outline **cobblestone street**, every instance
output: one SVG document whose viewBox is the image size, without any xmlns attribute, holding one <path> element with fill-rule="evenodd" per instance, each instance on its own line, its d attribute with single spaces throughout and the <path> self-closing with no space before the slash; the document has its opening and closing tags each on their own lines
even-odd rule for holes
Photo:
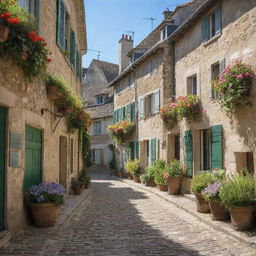
<svg viewBox="0 0 256 256">
<path fill-rule="evenodd" d="M 118 255 L 122 256 L 129 255 L 159 255 L 163 256 L 172 255 L 182 256 L 189 255 L 221 255 L 225 256 L 238 255 L 245 256 L 256 255 L 256 253 L 249 248 L 200 222 L 196 218 L 154 195 L 119 181 L 110 178 L 112 177 L 97 175 L 93 180 L 91 201 L 81 206 L 67 224 L 60 231 L 52 232 L 47 229 L 41 229 L 31 228 L 25 233 L 12 239 L 8 245 L 0 250 L 0 255 L 41 255 L 45 256 L 62 255 L 89 255 L 110 256 Z"/>
</svg>

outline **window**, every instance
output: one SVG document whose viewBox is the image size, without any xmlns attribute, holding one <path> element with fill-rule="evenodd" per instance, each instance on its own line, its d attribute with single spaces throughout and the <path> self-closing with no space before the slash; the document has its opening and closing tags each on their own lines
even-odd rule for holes
<svg viewBox="0 0 256 256">
<path fill-rule="evenodd" d="M 172 34 L 177 28 L 177 26 L 173 25 L 167 25 L 162 29 L 161 34 L 161 40 L 164 40 Z"/>
<path fill-rule="evenodd" d="M 131 88 L 135 87 L 134 86 L 134 76 L 131 74 L 128 78 L 128 86 Z"/>
<path fill-rule="evenodd" d="M 94 136 L 98 136 L 101 135 L 101 121 L 97 121 L 93 123 L 93 134 Z"/>
<path fill-rule="evenodd" d="M 68 52 L 70 51 L 70 18 L 66 10 L 65 15 L 65 51 Z"/>
<path fill-rule="evenodd" d="M 220 72 L 220 66 L 219 62 L 214 64 L 213 64 L 211 68 L 211 77 L 212 81 L 214 81 L 218 79 Z M 212 98 L 213 99 L 218 99 L 219 96 L 217 91 L 215 89 L 213 84 L 211 84 Z"/>
<path fill-rule="evenodd" d="M 30 14 L 34 15 L 35 18 L 38 24 L 39 24 L 39 12 L 40 8 L 39 4 L 39 0 L 18 0 L 18 5 L 23 8 L 27 10 Z"/>
<path fill-rule="evenodd" d="M 200 149 L 201 155 L 201 170 L 210 170 L 211 168 L 211 130 L 209 129 L 205 129 L 200 131 L 200 137 L 201 145 Z"/>
<path fill-rule="evenodd" d="M 175 135 L 175 142 L 174 155 L 175 159 L 180 160 L 180 135 Z"/>
<path fill-rule="evenodd" d="M 106 100 L 106 96 L 104 95 L 100 95 L 102 96 L 97 96 L 96 100 L 96 104 L 99 105 L 100 105 L 104 104 Z"/>
<path fill-rule="evenodd" d="M 192 76 L 187 79 L 187 95 L 191 94 L 193 95 L 197 95 L 197 76 L 195 75 Z"/>
<path fill-rule="evenodd" d="M 202 20 L 202 38 L 203 42 L 205 42 L 216 35 L 218 35 L 222 30 L 222 18 L 221 5 L 219 4 L 218 3 L 215 7 L 215 8 L 209 15 L 205 16 Z"/>
<path fill-rule="evenodd" d="M 244 170 L 242 169 L 247 169 L 249 173 L 254 174 L 254 157 L 253 152 L 235 152 L 235 157 L 237 169 L 237 172 L 240 172 Z"/>
<path fill-rule="evenodd" d="M 92 163 L 96 164 L 100 164 L 101 163 L 100 150 L 98 149 L 92 149 Z"/>
<path fill-rule="evenodd" d="M 145 116 L 148 117 L 152 115 L 153 115 L 153 111 L 154 107 L 153 105 L 154 103 L 154 99 L 153 94 L 149 94 L 151 95 L 146 96 L 145 101 Z"/>
</svg>

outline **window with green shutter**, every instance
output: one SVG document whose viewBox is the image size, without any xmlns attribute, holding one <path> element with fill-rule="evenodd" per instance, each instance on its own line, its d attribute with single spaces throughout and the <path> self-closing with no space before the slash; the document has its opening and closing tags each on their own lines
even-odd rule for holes
<svg viewBox="0 0 256 256">
<path fill-rule="evenodd" d="M 63 52 L 65 49 L 65 12 L 65 6 L 63 0 L 58 0 L 57 5 L 57 30 L 56 28 L 57 33 L 56 38 L 57 36 L 57 43 L 58 45 L 61 49 Z"/>
<path fill-rule="evenodd" d="M 117 110 L 114 110 L 113 115 L 113 123 L 116 124 L 117 122 Z"/>
<path fill-rule="evenodd" d="M 157 142 L 156 138 L 152 139 L 151 138 L 150 145 L 150 150 L 151 164 L 152 164 L 156 161 L 157 151 Z"/>
<path fill-rule="evenodd" d="M 131 121 L 131 104 L 129 104 L 125 106 L 125 120 L 130 121 Z"/>
<path fill-rule="evenodd" d="M 133 121 L 134 123 L 135 119 L 135 114 L 136 116 L 135 107 L 135 102 L 131 103 L 131 121 Z"/>
<path fill-rule="evenodd" d="M 76 61 L 76 45 L 75 38 L 75 34 L 73 30 L 71 30 L 70 39 L 70 60 L 71 64 L 75 67 Z"/>
<path fill-rule="evenodd" d="M 78 50 L 76 50 L 76 75 L 79 80 L 81 79 L 81 56 Z"/>
<path fill-rule="evenodd" d="M 209 16 L 207 16 L 203 18 L 202 23 L 202 38 L 203 42 L 207 42 L 205 41 L 209 40 L 210 36 L 210 21 Z"/>
<path fill-rule="evenodd" d="M 160 90 L 156 90 L 158 91 L 154 92 L 154 99 L 153 97 L 154 106 L 153 113 L 155 114 L 159 112 L 160 106 Z"/>
<path fill-rule="evenodd" d="M 223 167 L 223 136 L 222 125 L 216 125 L 211 128 L 212 138 L 212 150 L 211 167 L 212 169 L 217 168 L 222 169 Z"/>
<path fill-rule="evenodd" d="M 139 141 L 135 141 L 134 144 L 134 157 L 135 159 L 139 159 Z"/>
<path fill-rule="evenodd" d="M 185 152 L 185 163 L 188 173 L 188 174 L 191 178 L 193 175 L 193 148 L 192 131 L 190 130 L 186 131 L 185 132 L 184 140 Z"/>
<path fill-rule="evenodd" d="M 221 5 L 219 4 L 217 4 L 215 8 L 215 34 L 219 34 L 222 30 L 222 12 Z"/>
</svg>

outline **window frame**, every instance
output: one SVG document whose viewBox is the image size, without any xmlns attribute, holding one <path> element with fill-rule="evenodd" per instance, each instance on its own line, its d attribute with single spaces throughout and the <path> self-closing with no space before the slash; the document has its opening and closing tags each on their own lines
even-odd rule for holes
<svg viewBox="0 0 256 256">
<path fill-rule="evenodd" d="M 102 120 L 98 120 L 94 122 L 93 125 L 93 136 L 101 136 L 102 134 Z"/>
<path fill-rule="evenodd" d="M 188 77 L 187 78 L 187 95 L 198 95 L 198 76 L 196 73 L 192 75 Z"/>
</svg>

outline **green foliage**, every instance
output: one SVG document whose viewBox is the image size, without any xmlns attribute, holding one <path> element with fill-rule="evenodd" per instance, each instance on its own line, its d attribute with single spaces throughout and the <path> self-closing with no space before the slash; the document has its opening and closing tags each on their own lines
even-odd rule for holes
<svg viewBox="0 0 256 256">
<path fill-rule="evenodd" d="M 117 172 L 116 157 L 116 150 L 117 150 L 114 144 L 110 144 L 109 147 L 109 148 L 112 152 L 112 158 L 110 162 L 109 161 L 109 166 L 112 171 L 116 174 Z"/>
<path fill-rule="evenodd" d="M 146 182 L 150 181 L 150 176 L 148 174 L 144 173 L 145 174 L 140 175 L 140 180 L 141 178 L 142 183 L 146 183 Z"/>
<path fill-rule="evenodd" d="M 125 170 L 129 173 L 135 176 L 139 176 L 141 173 L 140 163 L 139 160 L 135 159 L 136 160 L 130 160 L 126 162 L 125 166 Z"/>
<path fill-rule="evenodd" d="M 79 175 L 78 180 L 80 184 L 85 185 L 89 185 L 91 184 L 91 180 L 90 176 L 86 175 L 86 174 L 85 172 L 81 172 Z"/>
<path fill-rule="evenodd" d="M 77 129 L 80 130 L 84 130 L 86 133 L 91 124 L 91 119 L 90 114 L 86 112 L 82 109 L 75 109 L 72 113 L 68 115 L 68 130 L 69 132 L 73 132 Z"/>
<path fill-rule="evenodd" d="M 82 153 L 83 163 L 84 167 L 90 167 L 92 165 L 91 156 L 91 143 L 90 136 L 86 130 L 81 130 L 80 133 L 82 144 Z"/>
<path fill-rule="evenodd" d="M 254 78 L 254 73 L 250 66 L 246 65 L 238 60 L 234 65 L 230 66 L 230 65 L 221 73 L 218 80 L 213 82 L 215 89 L 219 92 L 220 102 L 222 109 L 229 115 L 231 115 L 236 107 L 242 108 L 242 107 L 251 105 L 249 98 L 252 82 L 253 76 Z"/>
<path fill-rule="evenodd" d="M 227 180 L 223 185 L 219 193 L 219 195 L 221 199 L 223 204 L 228 208 L 237 207 L 250 206 L 255 204 L 255 182 L 254 178 L 250 175 L 243 176 L 242 174 L 238 174 L 232 178 Z"/>
<path fill-rule="evenodd" d="M 183 177 L 184 175 L 184 169 L 182 165 L 179 160 L 173 159 L 175 160 L 171 160 L 166 166 L 164 170 L 165 174 L 165 176 L 168 176 L 168 178 L 177 177 Z"/>
<path fill-rule="evenodd" d="M 155 178 L 154 176 L 154 182 L 158 185 L 166 185 L 167 183 L 163 176 L 164 174 L 164 169 L 162 168 L 160 169 L 156 169 L 154 174 Z"/>
<path fill-rule="evenodd" d="M 146 172 L 149 173 L 151 172 L 153 177 L 154 178 L 154 182 L 158 185 L 164 185 L 166 184 L 166 180 L 163 178 L 164 170 L 166 166 L 166 162 L 163 160 L 156 160 L 152 165 L 151 167 L 147 168 Z"/>
<path fill-rule="evenodd" d="M 195 193 L 200 193 L 210 184 L 214 183 L 214 177 L 211 172 L 207 171 L 202 173 L 201 173 L 194 176 L 191 182 L 191 190 Z"/>
<path fill-rule="evenodd" d="M 71 183 L 71 190 L 75 191 L 76 190 L 81 189 L 82 184 L 78 181 L 73 179 Z"/>
</svg>

